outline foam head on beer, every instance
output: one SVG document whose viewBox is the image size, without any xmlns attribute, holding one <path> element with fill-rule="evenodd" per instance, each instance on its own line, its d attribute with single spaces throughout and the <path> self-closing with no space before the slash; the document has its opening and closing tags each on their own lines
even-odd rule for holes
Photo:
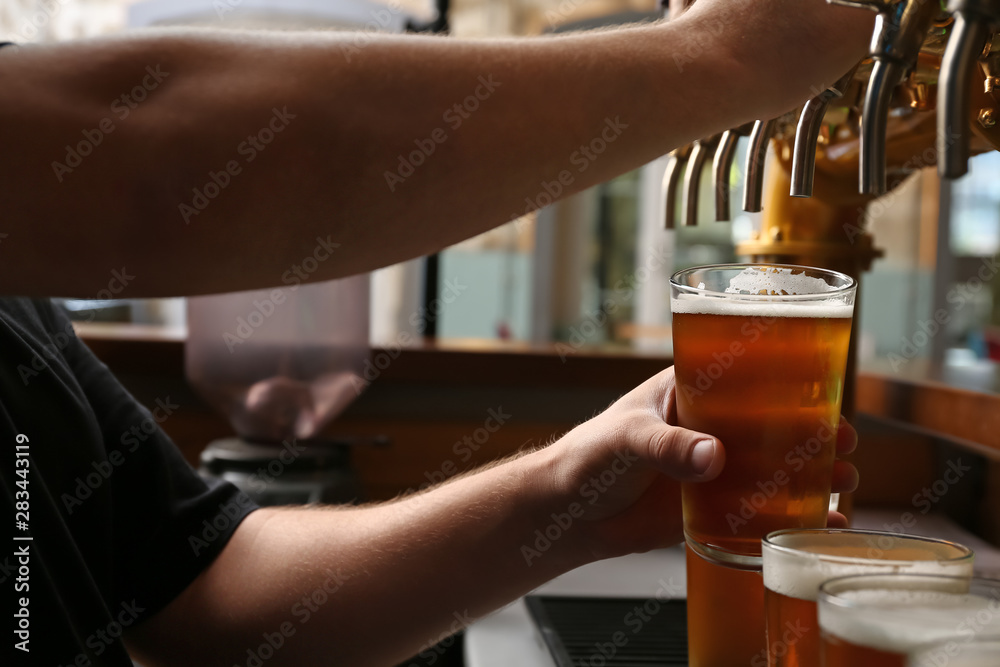
<svg viewBox="0 0 1000 667">
<path fill-rule="evenodd" d="M 911 656 L 908 667 L 996 667 L 1000 662 L 1000 635 L 985 637 L 977 637 L 969 641 L 961 639 L 951 639 L 922 649 Z"/>
<path fill-rule="evenodd" d="M 837 286 L 831 285 L 825 280 L 788 267 L 749 267 L 731 278 L 724 293 L 739 294 L 782 296 L 811 295 L 837 291 Z"/>
<path fill-rule="evenodd" d="M 884 589 L 843 593 L 841 597 L 851 605 L 840 607 L 830 607 L 820 611 L 820 621 L 823 632 L 849 642 L 887 652 L 906 653 L 925 644 L 953 637 L 970 637 L 976 633 L 973 626 L 978 616 L 987 619 L 986 626 L 992 621 L 995 630 L 1000 631 L 1000 618 L 991 609 L 989 599 L 971 594 Z"/>
<path fill-rule="evenodd" d="M 882 664 L 905 664 L 906 657 L 930 645 L 943 641 L 972 642 L 978 636 L 1000 633 L 1000 581 L 917 575 L 868 575 L 831 580 L 822 587 L 819 603 L 819 618 L 824 644 L 824 656 L 828 667 L 866 665 L 876 656 L 882 658 Z"/>
<path fill-rule="evenodd" d="M 829 284 L 826 280 L 805 274 L 788 267 L 749 267 L 729 279 L 728 284 L 721 292 L 709 289 L 704 282 L 699 282 L 697 288 L 673 296 L 672 313 L 766 317 L 850 318 L 853 314 L 853 293 L 850 297 L 843 295 L 843 289 Z"/>
<path fill-rule="evenodd" d="M 973 559 L 971 550 L 961 545 L 935 539 L 871 531 L 829 530 L 781 532 L 768 537 L 763 570 L 764 583 L 767 590 L 792 598 L 815 601 L 820 587 L 826 581 L 837 577 L 883 572 L 905 572 L 926 574 L 972 576 Z"/>
</svg>

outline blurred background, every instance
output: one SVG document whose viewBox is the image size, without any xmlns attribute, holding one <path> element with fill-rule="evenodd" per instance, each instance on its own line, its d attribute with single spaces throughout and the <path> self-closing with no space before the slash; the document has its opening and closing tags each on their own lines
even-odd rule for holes
<svg viewBox="0 0 1000 667">
<path fill-rule="evenodd" d="M 702 182 L 699 225 L 664 231 L 664 159 L 526 215 L 511 210 L 510 223 L 438 253 L 373 273 L 370 286 L 370 357 L 347 407 L 321 435 L 350 453 L 327 467 L 351 482 L 348 497 L 378 500 L 428 486 L 474 466 L 553 439 L 670 363 L 669 275 L 682 267 L 738 260 L 734 248 L 761 232 L 761 215 L 735 211 L 732 222 L 714 222 L 710 162 Z M 1000 287 L 995 268 L 980 275 L 1000 249 L 1000 152 L 974 156 L 968 176 L 953 182 L 941 181 L 932 165 L 911 175 L 905 183 L 858 213 L 857 227 L 869 230 L 882 254 L 865 276 L 855 325 L 859 331 L 858 427 L 864 443 L 854 458 L 863 479 L 854 502 L 869 511 L 867 527 L 886 528 L 923 506 L 919 501 L 956 461 L 974 470 L 937 497 L 908 532 L 940 535 L 943 523 L 956 524 L 993 544 L 1000 544 L 1000 443 L 994 415 L 1000 415 Z M 247 29 L 438 32 L 457 38 L 545 34 L 656 20 L 659 14 L 654 0 L 393 0 L 387 4 L 355 0 L 7 0 L 0 4 L 0 39 L 23 43 L 72 39 L 161 26 L 200 26 Z M 144 404 L 168 395 L 182 407 L 163 426 L 193 465 L 217 465 L 223 458 L 206 459 L 206 443 L 231 436 L 234 426 L 192 389 L 183 369 L 188 310 L 183 299 L 110 301 L 64 300 L 66 307 L 80 320 L 104 322 L 116 329 L 80 328 L 82 338 Z M 738 202 L 747 138 L 740 139 L 730 181 Z M 942 310 L 948 317 L 943 333 L 929 333 Z M 314 470 L 286 474 L 298 484 Z"/>
</svg>

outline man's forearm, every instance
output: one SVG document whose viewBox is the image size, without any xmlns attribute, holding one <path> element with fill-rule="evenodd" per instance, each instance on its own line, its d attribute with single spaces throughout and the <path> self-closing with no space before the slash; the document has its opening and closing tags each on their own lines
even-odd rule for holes
<svg viewBox="0 0 1000 667">
<path fill-rule="evenodd" d="M 643 164 L 679 144 L 796 103 L 804 93 L 772 71 L 755 71 L 754 49 L 729 50 L 738 17 L 696 19 L 583 36 L 475 43 L 435 38 L 377 37 L 359 47 L 353 36 L 176 32 L 0 51 L 2 153 L 11 157 L 0 168 L 6 234 L 0 280 L 6 293 L 92 296 L 106 286 L 110 271 L 124 266 L 136 275 L 123 296 L 191 294 L 278 285 L 287 269 L 313 253 L 320 238 L 340 246 L 312 277 L 320 280 L 367 270 L 440 249 L 551 201 L 551 193 L 577 191 Z"/>
<path fill-rule="evenodd" d="M 132 643 L 144 665 L 188 664 L 223 665 L 241 664 L 269 637 L 281 636 L 281 645 L 267 665 L 320 665 L 381 666 L 394 664 L 443 639 L 464 625 L 585 560 L 580 534 L 568 507 L 551 507 L 553 492 L 545 488 L 553 474 L 554 459 L 544 451 L 445 485 L 431 492 L 388 504 L 358 509 L 261 510 L 249 516 L 213 565 L 158 617 L 138 629 Z M 570 517 L 561 535 L 539 548 L 534 530 L 545 530 L 553 515 Z"/>
</svg>

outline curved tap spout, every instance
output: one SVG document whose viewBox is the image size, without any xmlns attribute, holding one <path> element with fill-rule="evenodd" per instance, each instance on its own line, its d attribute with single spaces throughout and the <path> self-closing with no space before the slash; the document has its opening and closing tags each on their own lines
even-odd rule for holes
<svg viewBox="0 0 1000 667">
<path fill-rule="evenodd" d="M 886 137 L 889 108 L 896 87 L 900 82 L 905 71 L 903 66 L 895 62 L 877 59 L 873 67 L 864 103 L 861 126 L 860 149 L 861 156 L 859 185 L 861 194 L 883 195 L 887 190 L 886 177 Z"/>
<path fill-rule="evenodd" d="M 955 22 L 942 61 L 938 92 L 938 123 L 937 142 L 939 175 L 952 179 L 963 176 L 968 170 L 970 132 L 969 127 L 969 100 L 974 63 L 983 51 L 988 35 L 987 21 L 975 11 L 967 11 L 965 5 L 977 4 L 967 2 L 955 10 Z M 1000 14 L 1000 6 L 995 10 Z"/>
<path fill-rule="evenodd" d="M 716 221 L 721 222 L 731 220 L 730 175 L 735 157 L 737 145 L 741 133 L 735 129 L 725 131 L 721 136 L 713 160 L 713 184 L 715 195 L 715 213 Z"/>
<path fill-rule="evenodd" d="M 691 146 L 684 146 L 668 153 L 668 161 L 663 180 L 663 188 L 665 195 L 665 229 L 674 229 L 676 225 L 675 216 L 677 204 L 677 189 L 691 150 Z"/>
<path fill-rule="evenodd" d="M 825 115 L 830 103 L 843 95 L 851 81 L 857 68 L 855 67 L 839 81 L 804 105 L 798 121 L 794 144 L 791 179 L 790 195 L 794 197 L 812 197 L 814 186 L 816 152 L 819 136 Z"/>
<path fill-rule="evenodd" d="M 764 164 L 771 139 L 777 126 L 777 119 L 757 120 L 750 135 L 750 143 L 746 160 L 743 209 L 748 212 L 760 212 L 762 208 Z"/>
<path fill-rule="evenodd" d="M 685 226 L 696 226 L 698 221 L 700 187 L 703 170 L 709 156 L 714 153 L 717 144 L 719 140 L 719 134 L 709 138 L 696 141 L 693 146 L 688 162 L 685 178 L 684 200 L 685 208 Z"/>
</svg>

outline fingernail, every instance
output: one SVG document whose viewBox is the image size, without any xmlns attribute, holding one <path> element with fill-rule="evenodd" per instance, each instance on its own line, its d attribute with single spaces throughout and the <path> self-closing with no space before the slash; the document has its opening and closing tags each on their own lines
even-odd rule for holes
<svg viewBox="0 0 1000 667">
<path fill-rule="evenodd" d="M 691 458 L 691 467 L 695 473 L 701 475 L 708 471 L 714 461 L 716 454 L 716 444 L 714 440 L 702 440 L 696 444 L 692 451 Z"/>
</svg>

